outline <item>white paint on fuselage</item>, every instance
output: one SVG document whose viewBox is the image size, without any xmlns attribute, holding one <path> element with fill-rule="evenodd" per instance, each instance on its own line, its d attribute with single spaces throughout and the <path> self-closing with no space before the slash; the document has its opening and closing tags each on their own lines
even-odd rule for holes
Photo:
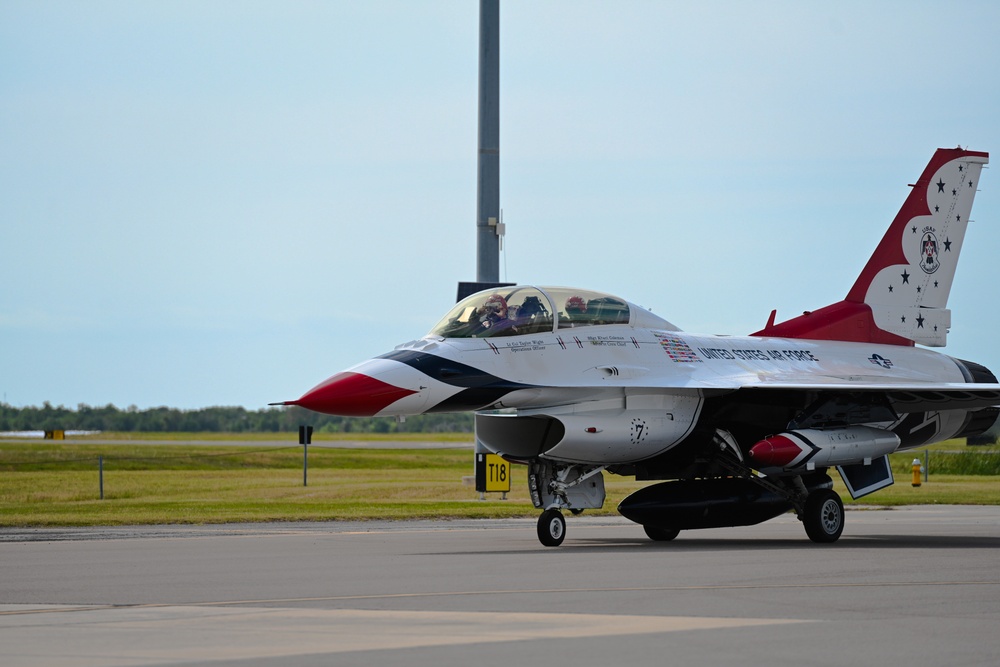
<svg viewBox="0 0 1000 667">
<path fill-rule="evenodd" d="M 960 369 L 950 357 L 922 348 L 874 344 L 775 338 L 714 336 L 614 325 L 591 327 L 577 335 L 573 330 L 493 339 L 452 339 L 439 341 L 432 353 L 476 368 L 498 378 L 539 388 L 519 392 L 503 399 L 503 407 L 542 407 L 605 397 L 615 389 L 634 393 L 649 390 L 732 390 L 745 387 L 802 386 L 857 388 L 905 388 L 965 382 Z M 454 387 L 448 385 L 446 392 L 454 393 Z"/>
<path fill-rule="evenodd" d="M 964 382 L 961 371 L 951 358 L 928 350 L 898 346 L 775 338 L 714 336 L 610 324 L 567 331 L 488 339 L 424 339 L 397 348 L 429 353 L 527 388 L 512 391 L 484 409 L 510 409 L 515 416 L 552 418 L 562 423 L 566 434 L 544 456 L 570 462 L 607 464 L 641 460 L 663 453 L 690 435 L 707 395 L 749 387 L 867 389 L 873 386 L 901 389 Z M 403 363 L 382 359 L 355 368 L 360 372 L 376 371 L 381 380 L 419 392 L 383 409 L 382 415 L 415 414 L 431 408 L 464 389 L 429 377 Z"/>
</svg>

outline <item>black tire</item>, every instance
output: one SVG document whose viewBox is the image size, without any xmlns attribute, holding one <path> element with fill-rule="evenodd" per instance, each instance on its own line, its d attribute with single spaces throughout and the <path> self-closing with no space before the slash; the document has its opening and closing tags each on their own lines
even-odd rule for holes
<svg viewBox="0 0 1000 667">
<path fill-rule="evenodd" d="M 561 545 L 565 537 L 566 531 L 566 522 L 561 512 L 557 509 L 547 509 L 540 515 L 537 526 L 537 532 L 539 540 L 544 546 L 551 547 L 555 547 Z"/>
<path fill-rule="evenodd" d="M 803 522 L 807 535 L 815 543 L 832 543 L 837 541 L 843 532 L 845 520 L 844 507 L 839 495 L 830 489 L 821 489 L 810 494 L 806 501 Z"/>
<path fill-rule="evenodd" d="M 643 525 L 644 531 L 649 538 L 654 541 L 671 541 L 679 535 L 680 529 L 656 527 L 648 525 Z"/>
</svg>

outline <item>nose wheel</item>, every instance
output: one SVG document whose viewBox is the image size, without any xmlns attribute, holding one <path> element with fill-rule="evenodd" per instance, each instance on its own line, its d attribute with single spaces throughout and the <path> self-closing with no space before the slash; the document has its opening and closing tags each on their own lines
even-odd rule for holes
<svg viewBox="0 0 1000 667">
<path fill-rule="evenodd" d="M 544 546 L 553 547 L 561 545 L 565 537 L 566 529 L 566 523 L 563 514 L 557 509 L 547 509 L 540 515 L 537 526 L 537 532 L 539 540 Z"/>
</svg>

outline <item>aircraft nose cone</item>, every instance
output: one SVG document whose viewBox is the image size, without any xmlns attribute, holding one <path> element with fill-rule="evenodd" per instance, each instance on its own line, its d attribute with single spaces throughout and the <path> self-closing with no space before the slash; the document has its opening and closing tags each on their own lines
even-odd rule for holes
<svg viewBox="0 0 1000 667">
<path fill-rule="evenodd" d="M 343 416 L 373 416 L 391 404 L 416 392 L 412 390 L 398 387 L 361 373 L 349 372 L 342 372 L 328 379 L 307 392 L 299 400 L 285 402 L 286 405 L 294 405 L 318 412 Z"/>
</svg>

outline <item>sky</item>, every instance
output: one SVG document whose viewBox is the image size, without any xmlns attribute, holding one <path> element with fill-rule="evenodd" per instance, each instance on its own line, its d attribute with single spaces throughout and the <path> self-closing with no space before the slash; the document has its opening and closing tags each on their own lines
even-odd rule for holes
<svg viewBox="0 0 1000 667">
<path fill-rule="evenodd" d="M 294 398 L 340 370 L 425 334 L 454 303 L 457 282 L 475 280 L 478 3 L 472 0 L 409 2 L 100 1 L 3 0 L 0 14 L 0 399 L 13 406 L 247 407 Z M 506 229 L 500 279 L 523 284 L 566 285 L 609 292 L 651 309 L 688 332 L 742 334 L 762 329 L 772 308 L 781 320 L 843 299 L 935 149 L 959 145 L 1000 156 L 1000 4 L 993 2 L 623 2 L 500 0 L 500 199 Z M 1000 247 L 1000 173 L 984 170 L 949 305 L 954 315 L 946 353 L 1000 370 L 998 287 L 993 270 Z"/>
</svg>

